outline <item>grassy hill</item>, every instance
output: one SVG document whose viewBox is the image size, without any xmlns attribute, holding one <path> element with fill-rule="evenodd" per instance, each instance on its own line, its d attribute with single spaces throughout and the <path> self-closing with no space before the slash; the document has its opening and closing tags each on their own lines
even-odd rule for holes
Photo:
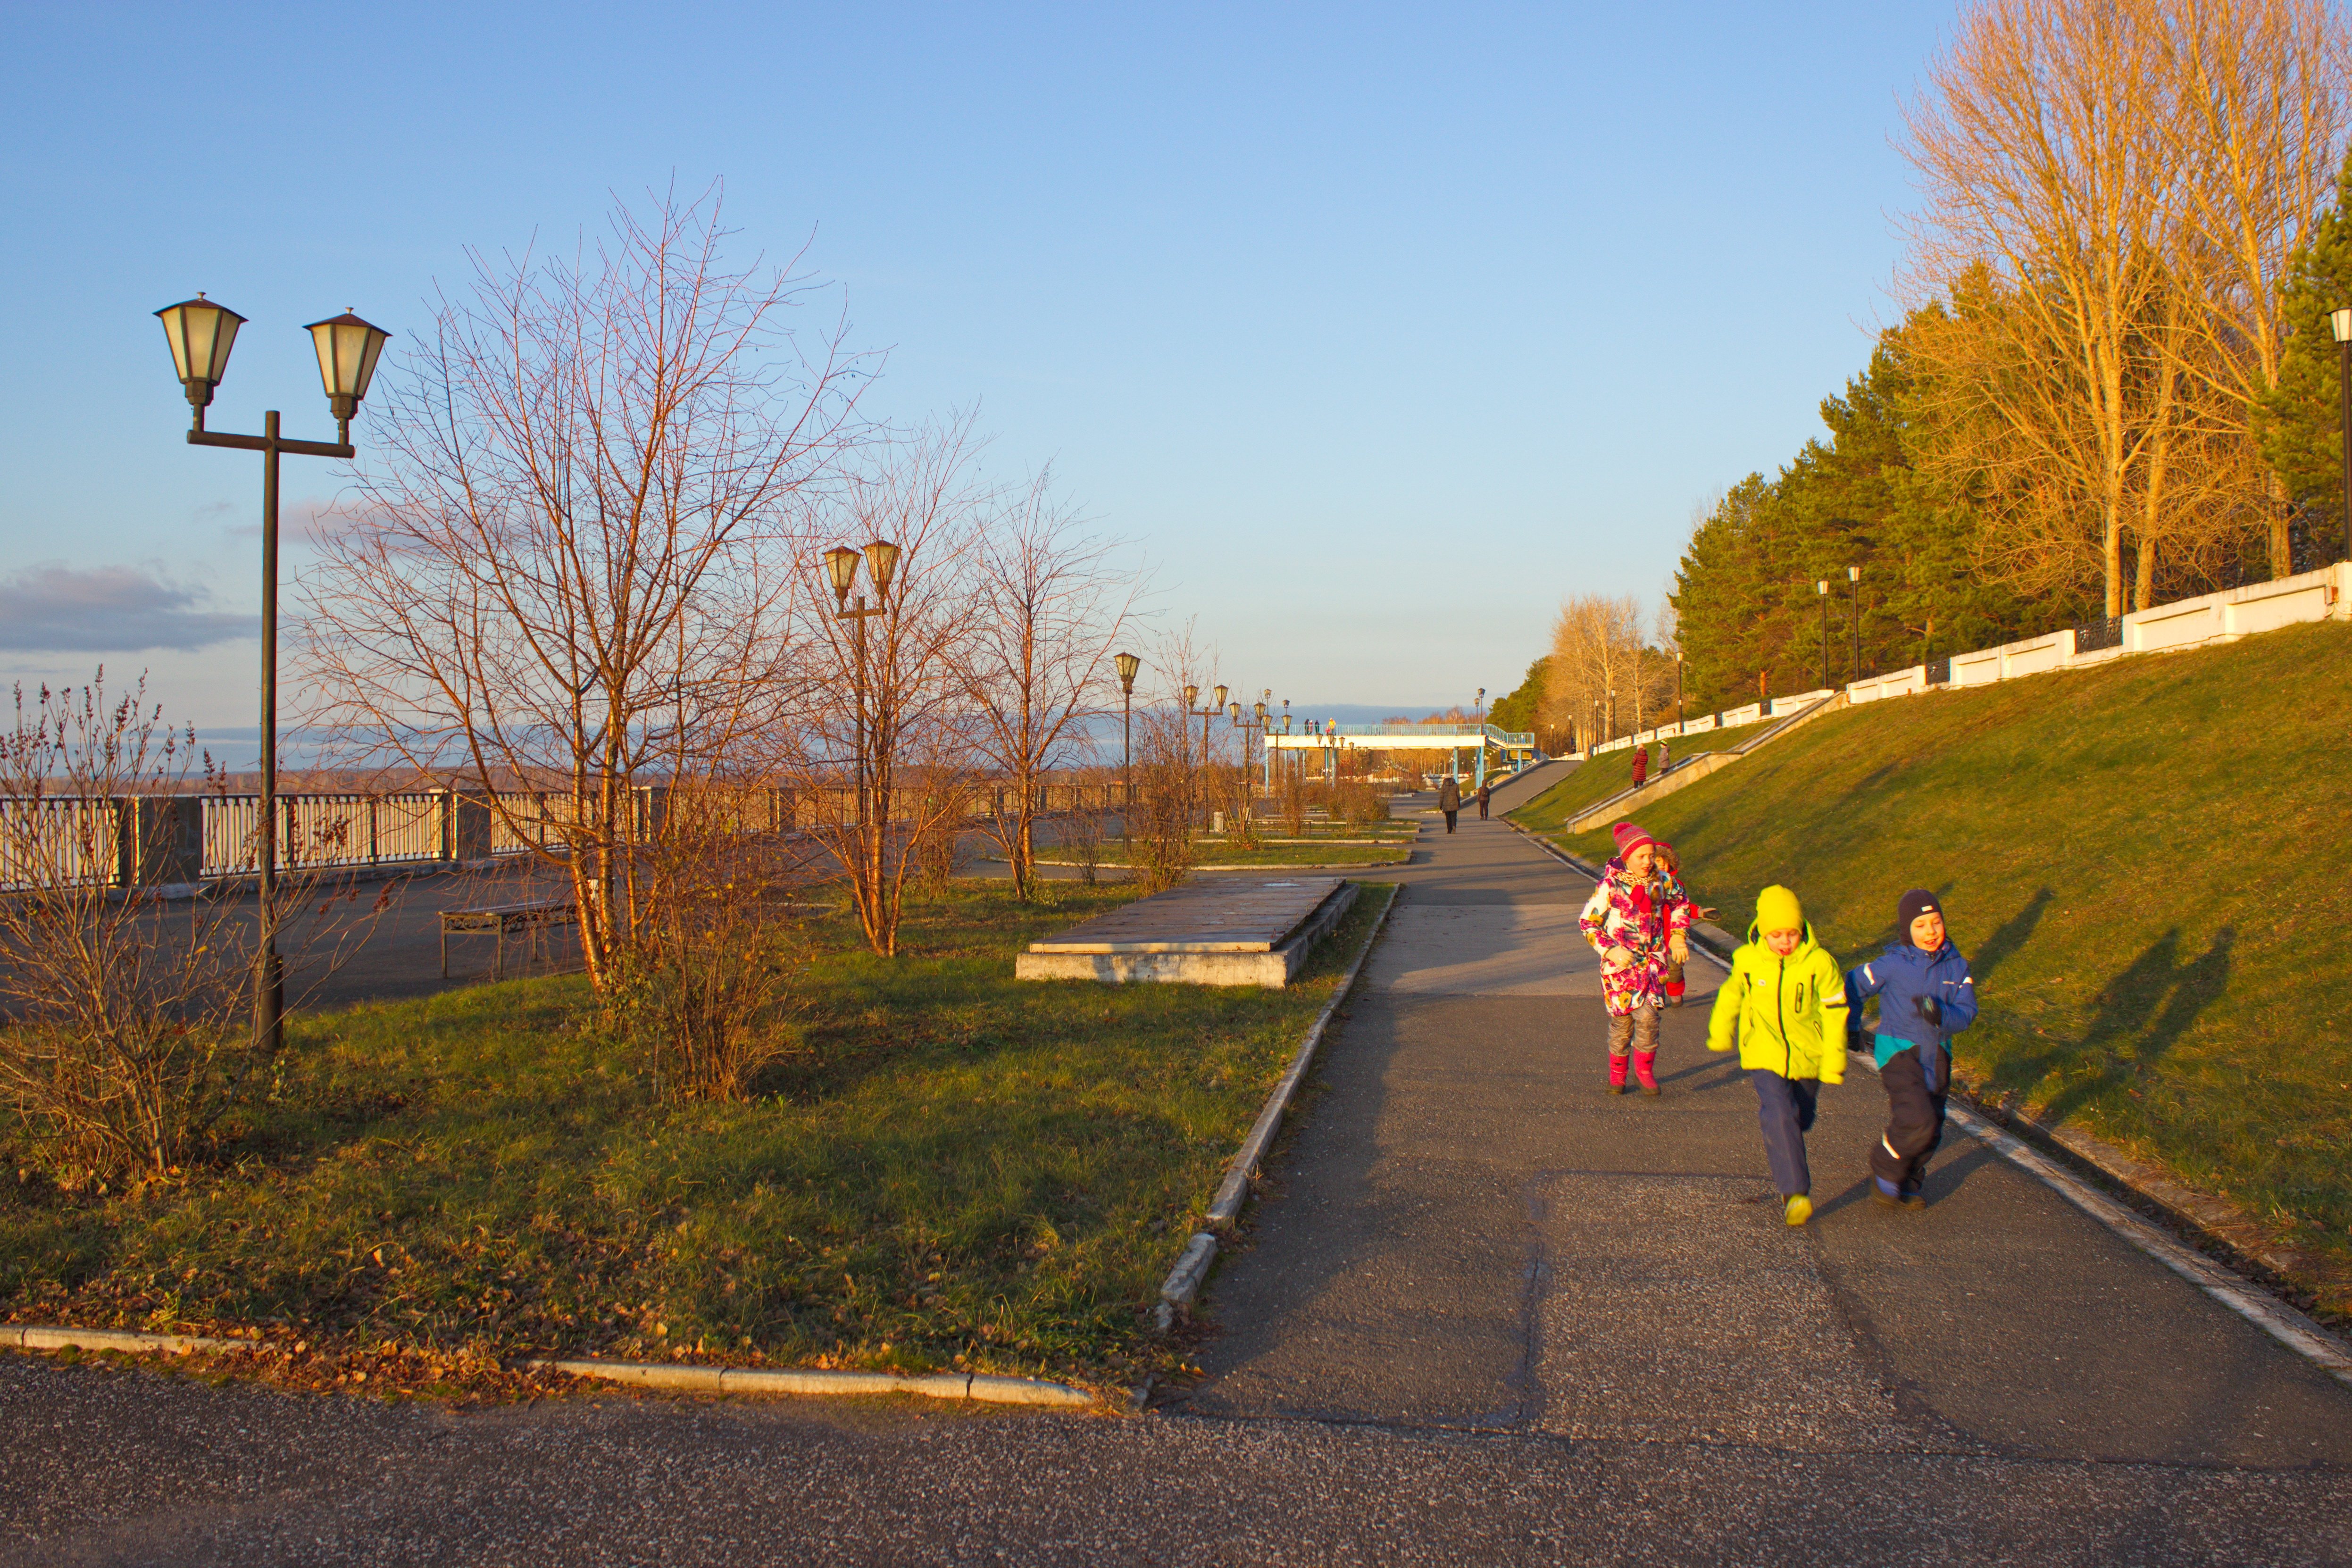
<svg viewBox="0 0 2352 1568">
<path fill-rule="evenodd" d="M 1550 835 L 1584 809 L 1631 786 L 1631 749 L 1605 753 L 1574 769 L 1567 777 L 1509 816 L 1522 825 Z M 1768 722 L 1668 738 L 1671 755 L 1678 759 L 1737 746 L 1761 732 Z"/>
<path fill-rule="evenodd" d="M 1759 889 L 1778 880 L 1797 889 L 1822 938 L 1851 963 L 1890 939 L 1897 895 L 1911 885 L 1937 889 L 1986 1005 L 1984 1021 L 1956 1042 L 1961 1076 L 2051 1121 L 2082 1126 L 2234 1201 L 2317 1264 L 2321 1309 L 2337 1316 L 2352 1306 L 2352 969 L 2342 928 L 2352 840 L 2352 626 L 2294 627 L 2229 646 L 1870 705 L 1828 716 L 1635 816 L 1645 828 L 1677 844 L 1696 898 L 1723 907 L 1725 926 L 1743 931 Z M 1606 832 L 1561 837 L 1551 811 L 1552 836 L 1587 857 L 1608 853 Z"/>
</svg>

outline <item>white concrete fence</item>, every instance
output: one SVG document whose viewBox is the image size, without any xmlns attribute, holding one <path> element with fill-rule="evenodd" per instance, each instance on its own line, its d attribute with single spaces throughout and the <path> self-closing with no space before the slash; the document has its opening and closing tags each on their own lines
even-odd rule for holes
<svg viewBox="0 0 2352 1568">
<path fill-rule="evenodd" d="M 2117 645 L 2078 650 L 2076 628 L 2053 632 L 1849 683 L 1843 689 L 1850 705 L 1958 687 L 1971 687 L 2057 670 L 2090 668 L 2125 657 L 2221 644 L 2294 624 L 2352 619 L 2352 563 L 2343 563 L 2270 582 L 2148 607 L 2122 616 Z M 1653 729 L 1598 744 L 1589 755 L 1614 752 L 1675 736 L 1732 728 L 1794 712 L 1838 691 L 1826 687 Z"/>
<path fill-rule="evenodd" d="M 2078 632 L 2069 629 L 1955 656 L 1937 666 L 1921 665 L 1850 684 L 1845 689 L 1850 704 L 1916 694 L 1941 687 L 1972 687 L 2056 670 L 2083 668 L 2137 655 L 2222 644 L 2291 625 L 2352 618 L 2352 563 L 2341 563 L 2271 582 L 2153 606 L 2122 616 L 2119 646 L 2077 650 Z M 1946 681 L 1930 680 L 1931 673 L 1947 673 Z"/>
</svg>

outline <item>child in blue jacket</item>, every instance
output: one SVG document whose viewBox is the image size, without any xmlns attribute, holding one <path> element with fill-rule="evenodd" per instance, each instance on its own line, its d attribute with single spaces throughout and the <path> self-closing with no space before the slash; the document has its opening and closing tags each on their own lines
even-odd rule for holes
<svg viewBox="0 0 2352 1568">
<path fill-rule="evenodd" d="M 1889 1104 L 1889 1122 L 1871 1158 L 1877 1204 L 1912 1211 L 1927 1206 L 1920 1194 L 1927 1160 L 1941 1141 L 1950 1079 L 1950 1057 L 1946 1041 L 1971 1024 L 1979 1009 L 1968 962 L 1948 940 L 1938 899 L 1928 889 L 1914 889 L 1901 895 L 1896 923 L 1897 938 L 1879 957 L 1846 973 L 1849 1016 L 1859 1024 L 1864 999 L 1875 996 L 1881 1005 L 1874 1051 Z"/>
</svg>

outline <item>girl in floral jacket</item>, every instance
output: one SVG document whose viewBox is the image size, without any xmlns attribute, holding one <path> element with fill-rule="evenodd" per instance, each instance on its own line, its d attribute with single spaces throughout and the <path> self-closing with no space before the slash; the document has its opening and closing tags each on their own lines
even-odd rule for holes
<svg viewBox="0 0 2352 1568">
<path fill-rule="evenodd" d="M 1696 911 L 1674 882 L 1657 873 L 1655 843 L 1649 835 L 1628 822 L 1612 830 L 1619 853 L 1608 864 L 1580 917 L 1581 931 L 1601 956 L 1604 1005 L 1609 1018 L 1610 1095 L 1625 1092 L 1629 1059 L 1645 1096 L 1660 1093 L 1654 1072 L 1660 1008 L 1668 965 L 1687 962 L 1686 931 Z"/>
</svg>

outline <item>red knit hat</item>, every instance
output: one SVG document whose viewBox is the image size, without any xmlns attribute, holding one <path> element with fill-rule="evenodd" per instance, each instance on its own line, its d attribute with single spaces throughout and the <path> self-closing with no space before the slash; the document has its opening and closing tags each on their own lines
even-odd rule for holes
<svg viewBox="0 0 2352 1568">
<path fill-rule="evenodd" d="M 1617 824 L 1612 831 L 1618 855 L 1621 858 L 1629 855 L 1633 849 L 1645 845 L 1654 845 L 1655 841 L 1648 833 L 1629 822 Z"/>
</svg>

